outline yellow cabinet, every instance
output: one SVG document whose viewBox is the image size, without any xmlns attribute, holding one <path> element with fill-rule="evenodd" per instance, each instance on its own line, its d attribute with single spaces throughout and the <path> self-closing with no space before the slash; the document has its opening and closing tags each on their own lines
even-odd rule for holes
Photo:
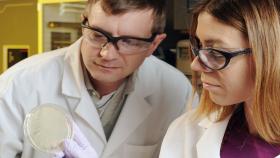
<svg viewBox="0 0 280 158">
<path fill-rule="evenodd" d="M 87 0 L 14 0 L 10 1 L 8 0 L 0 3 L 0 19 L 1 23 L 0 36 L 0 73 L 4 72 L 9 67 L 27 56 L 31 56 L 42 52 L 66 46 L 70 44 L 81 36 L 80 26 L 81 18 L 81 14 L 84 9 Z M 29 52 L 22 53 L 27 50 Z"/>
</svg>

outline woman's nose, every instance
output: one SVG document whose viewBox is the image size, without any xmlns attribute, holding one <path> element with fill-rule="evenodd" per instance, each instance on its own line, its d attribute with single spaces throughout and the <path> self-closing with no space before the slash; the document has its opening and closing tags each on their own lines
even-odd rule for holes
<svg viewBox="0 0 280 158">
<path fill-rule="evenodd" d="M 191 68 L 193 71 L 202 72 L 210 72 L 213 71 L 209 68 L 203 65 L 200 61 L 199 57 L 197 55 L 192 62 L 191 64 Z"/>
</svg>

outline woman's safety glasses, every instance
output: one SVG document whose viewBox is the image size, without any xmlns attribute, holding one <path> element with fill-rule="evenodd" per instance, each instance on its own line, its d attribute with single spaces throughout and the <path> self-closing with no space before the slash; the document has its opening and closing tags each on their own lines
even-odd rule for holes
<svg viewBox="0 0 280 158">
<path fill-rule="evenodd" d="M 192 37 L 191 40 L 191 46 L 192 52 L 194 56 L 198 56 L 200 62 L 205 66 L 213 70 L 220 70 L 225 68 L 229 63 L 232 58 L 237 56 L 251 53 L 251 49 L 249 48 L 244 48 L 234 51 L 229 51 L 221 50 L 214 48 L 200 48 L 199 40 L 195 37 Z"/>
</svg>

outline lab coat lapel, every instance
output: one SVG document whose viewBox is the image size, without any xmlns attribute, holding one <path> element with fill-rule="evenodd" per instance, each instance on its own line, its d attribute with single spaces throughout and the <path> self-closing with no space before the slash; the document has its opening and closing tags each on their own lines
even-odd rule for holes
<svg viewBox="0 0 280 158">
<path fill-rule="evenodd" d="M 226 128 L 229 120 L 231 116 L 230 116 L 225 119 L 225 120 L 218 122 L 213 122 L 211 118 L 213 118 L 214 117 L 207 118 L 201 121 L 199 124 L 202 128 L 205 128 L 205 132 L 204 133 L 196 145 L 198 158 L 210 158 L 208 157 L 218 158 L 220 157 L 220 153 L 221 145 Z"/>
<path fill-rule="evenodd" d="M 62 93 L 65 95 L 69 105 L 72 110 L 75 110 L 75 113 L 87 122 L 93 130 L 97 133 L 104 143 L 105 145 L 106 141 L 106 140 L 102 125 L 101 124 L 98 113 L 85 87 L 83 73 L 80 60 L 80 47 L 81 39 L 79 39 L 79 40 L 69 47 L 64 59 L 66 64 L 65 64 L 62 83 Z"/>
<path fill-rule="evenodd" d="M 66 95 L 67 96 L 78 98 L 82 97 L 81 96 L 81 90 L 83 85 L 83 74 L 80 59 L 80 48 L 81 40 L 83 39 L 80 39 L 66 49 L 68 50 L 67 51 L 64 58 L 64 62 L 65 62 L 64 66 L 64 70 L 62 80 L 62 93 Z"/>
<path fill-rule="evenodd" d="M 148 117 L 152 110 L 152 106 L 145 100 L 145 97 L 134 94 L 130 94 L 132 95 L 128 96 L 127 100 L 120 115 L 107 145 L 106 150 L 104 154 L 105 157 L 109 156 L 122 144 L 137 128 L 144 120 Z"/>
<path fill-rule="evenodd" d="M 90 126 L 100 138 L 101 140 L 102 138 L 103 143 L 106 144 L 106 139 L 102 124 L 101 123 L 98 112 L 97 111 L 94 104 L 93 103 L 88 93 L 82 95 L 84 96 L 82 97 L 80 102 L 75 110 L 75 113 L 87 122 Z"/>
</svg>

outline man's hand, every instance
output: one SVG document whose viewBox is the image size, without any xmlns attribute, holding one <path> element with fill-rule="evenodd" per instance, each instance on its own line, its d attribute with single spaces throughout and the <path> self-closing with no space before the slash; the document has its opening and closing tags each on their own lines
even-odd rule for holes
<svg viewBox="0 0 280 158">
<path fill-rule="evenodd" d="M 88 141 L 75 123 L 73 121 L 73 129 L 74 135 L 73 139 L 66 139 L 63 143 L 63 151 L 55 154 L 53 158 L 98 158 L 98 155 L 94 149 L 93 149 Z"/>
</svg>

